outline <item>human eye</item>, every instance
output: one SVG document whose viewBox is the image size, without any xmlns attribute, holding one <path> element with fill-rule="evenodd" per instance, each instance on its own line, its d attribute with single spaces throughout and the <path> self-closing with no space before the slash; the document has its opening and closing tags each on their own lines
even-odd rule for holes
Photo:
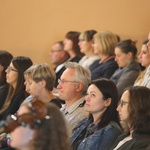
<svg viewBox="0 0 150 150">
<path fill-rule="evenodd" d="M 95 93 L 91 93 L 91 97 L 93 98 L 96 97 Z"/>
<path fill-rule="evenodd" d="M 32 84 L 32 81 L 31 82 L 30 80 L 26 82 L 30 85 Z"/>
</svg>

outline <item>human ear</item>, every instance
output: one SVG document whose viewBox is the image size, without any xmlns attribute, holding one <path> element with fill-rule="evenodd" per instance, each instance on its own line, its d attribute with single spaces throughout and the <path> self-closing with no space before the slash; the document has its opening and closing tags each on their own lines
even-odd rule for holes
<svg viewBox="0 0 150 150">
<path fill-rule="evenodd" d="M 79 82 L 76 86 L 77 93 L 78 92 L 79 92 L 83 89 L 84 85 L 83 84 Z"/>
<path fill-rule="evenodd" d="M 105 106 L 107 107 L 111 105 L 112 98 L 111 100 L 111 98 L 107 98 L 109 99 L 105 100 Z"/>
<path fill-rule="evenodd" d="M 46 87 L 46 81 L 44 80 L 40 81 L 39 83 L 42 87 Z"/>
</svg>

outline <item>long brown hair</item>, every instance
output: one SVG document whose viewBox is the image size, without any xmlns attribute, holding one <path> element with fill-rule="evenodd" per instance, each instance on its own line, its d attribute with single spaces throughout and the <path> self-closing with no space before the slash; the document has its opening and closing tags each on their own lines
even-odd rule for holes
<svg viewBox="0 0 150 150">
<path fill-rule="evenodd" d="M 73 45 L 72 49 L 73 49 L 75 53 L 78 57 L 81 57 L 85 54 L 81 53 L 78 43 L 79 43 L 79 38 L 80 32 L 73 31 L 69 31 L 66 35 L 65 38 L 66 38 L 72 41 Z"/>
<path fill-rule="evenodd" d="M 129 93 L 129 103 L 128 107 L 129 115 L 127 121 L 128 125 L 129 123 L 129 128 L 137 132 L 142 133 L 149 133 L 150 135 L 150 89 L 146 87 L 138 86 L 134 86 L 126 89 Z"/>
<path fill-rule="evenodd" d="M 69 138 L 68 137 L 65 121 L 62 114 L 58 108 L 53 104 L 51 103 L 47 103 L 48 111 L 47 115 L 50 116 L 50 119 L 45 119 L 39 127 L 35 129 L 35 133 L 33 141 L 33 149 L 36 150 L 70 150 Z"/>
<path fill-rule="evenodd" d="M 25 83 L 24 76 L 24 71 L 32 65 L 32 62 L 30 58 L 22 56 L 18 56 L 18 57 L 13 58 L 11 62 L 17 71 L 18 75 L 17 84 L 15 90 L 12 85 L 9 85 L 9 90 L 4 104 L 1 110 L 0 109 L 0 113 L 1 113 L 6 110 L 9 106 L 14 95 L 18 93 L 22 90 L 26 91 L 25 90 L 25 88 L 24 81 Z"/>
</svg>

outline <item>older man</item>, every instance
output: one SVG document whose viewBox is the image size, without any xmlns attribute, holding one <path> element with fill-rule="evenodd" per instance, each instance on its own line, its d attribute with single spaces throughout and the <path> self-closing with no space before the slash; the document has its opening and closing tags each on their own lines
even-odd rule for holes
<svg viewBox="0 0 150 150">
<path fill-rule="evenodd" d="M 68 129 L 70 135 L 72 132 L 72 130 L 83 117 L 85 117 L 84 108 L 84 97 L 87 91 L 87 89 L 91 81 L 91 74 L 89 69 L 86 69 L 77 63 L 73 62 L 69 62 L 65 64 L 66 69 L 61 76 L 61 77 L 58 81 L 59 83 L 57 87 L 57 88 L 59 91 L 59 98 L 63 99 L 66 103 L 62 109 L 61 109 L 64 113 L 65 117 L 67 121 Z"/>
</svg>

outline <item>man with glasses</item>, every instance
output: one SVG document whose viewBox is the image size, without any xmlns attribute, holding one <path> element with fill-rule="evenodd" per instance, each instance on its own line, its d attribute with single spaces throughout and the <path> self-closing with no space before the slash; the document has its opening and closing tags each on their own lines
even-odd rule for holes
<svg viewBox="0 0 150 150">
<path fill-rule="evenodd" d="M 66 104 L 61 109 L 63 112 L 67 121 L 68 129 L 70 135 L 72 133 L 72 129 L 77 125 L 77 123 L 85 117 L 84 107 L 84 96 L 86 95 L 87 89 L 91 81 L 91 75 L 90 70 L 82 67 L 82 66 L 75 62 L 69 62 L 65 64 L 66 70 L 62 73 L 61 77 L 58 81 L 59 83 L 57 87 L 57 88 L 59 91 L 59 98 L 65 101 Z"/>
<path fill-rule="evenodd" d="M 63 41 L 59 41 L 57 42 L 53 44 L 55 45 L 53 45 L 49 54 L 51 63 L 55 65 L 55 68 L 56 78 L 55 86 L 56 88 L 58 84 L 58 80 L 65 69 L 64 64 L 67 60 L 69 57 L 68 53 L 65 51 L 64 52 L 64 48 Z"/>
</svg>

